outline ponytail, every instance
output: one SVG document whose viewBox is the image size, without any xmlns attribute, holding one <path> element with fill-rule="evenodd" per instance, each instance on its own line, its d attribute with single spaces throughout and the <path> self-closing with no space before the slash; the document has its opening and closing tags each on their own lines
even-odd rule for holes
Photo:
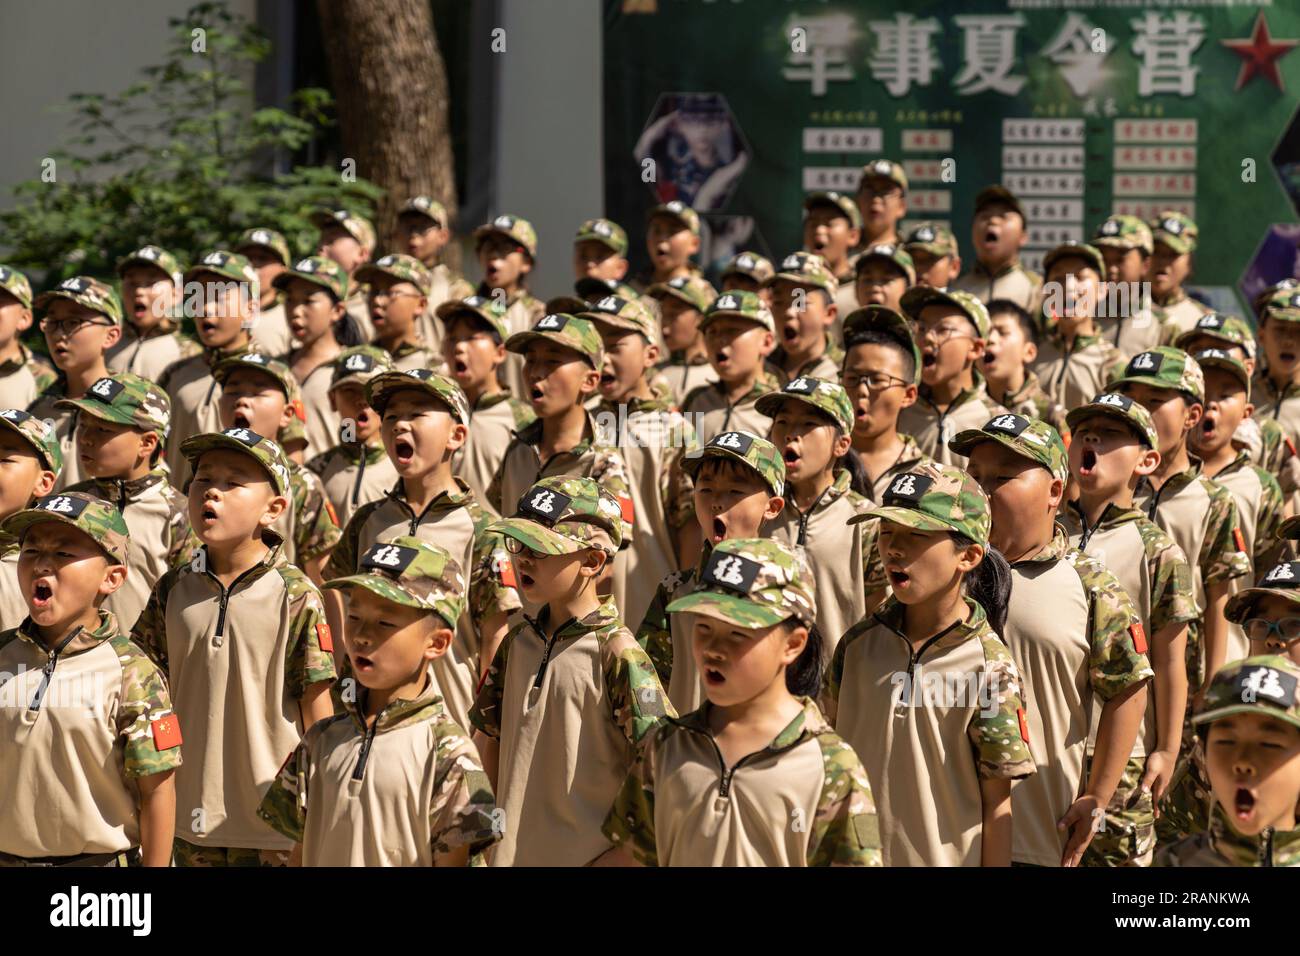
<svg viewBox="0 0 1300 956">
<path fill-rule="evenodd" d="M 990 627 L 1000 638 L 1004 637 L 1012 581 L 1010 568 L 1004 556 L 996 549 L 989 545 L 980 564 L 965 577 L 965 590 L 967 595 L 984 609 Z M 974 542 L 962 535 L 953 535 L 957 548 L 967 547 Z"/>
<path fill-rule="evenodd" d="M 346 311 L 343 316 L 332 324 L 332 332 L 337 343 L 344 348 L 349 348 L 364 344 L 366 344 L 357 320 Z"/>
<path fill-rule="evenodd" d="M 854 449 L 850 448 L 848 452 L 839 458 L 835 466 L 837 470 L 841 468 L 849 473 L 851 490 L 869 499 L 874 499 L 874 493 L 870 476 L 857 453 Z"/>
<path fill-rule="evenodd" d="M 793 696 L 804 696 L 816 699 L 821 692 L 824 670 L 825 641 L 816 623 L 808 626 L 808 636 L 805 647 L 795 662 L 787 667 L 785 675 L 787 689 Z M 798 620 L 792 617 L 788 622 L 791 626 L 799 626 Z"/>
</svg>

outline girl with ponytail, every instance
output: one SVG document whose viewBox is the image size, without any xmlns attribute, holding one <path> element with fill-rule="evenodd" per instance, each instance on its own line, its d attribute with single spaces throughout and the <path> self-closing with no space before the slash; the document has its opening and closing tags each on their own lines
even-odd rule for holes
<svg viewBox="0 0 1300 956">
<path fill-rule="evenodd" d="M 879 520 L 879 552 L 893 594 L 878 611 L 849 630 L 836 648 L 822 697 L 823 712 L 865 764 L 884 830 L 881 837 L 885 866 L 1008 866 L 1011 858 L 1011 781 L 1036 772 L 1028 746 L 1021 678 L 1000 633 L 1006 621 L 1012 579 L 1006 560 L 988 543 L 991 520 L 988 497 L 968 474 L 956 468 L 928 463 L 896 476 L 884 494 L 882 505 L 854 517 L 853 522 Z"/>
</svg>

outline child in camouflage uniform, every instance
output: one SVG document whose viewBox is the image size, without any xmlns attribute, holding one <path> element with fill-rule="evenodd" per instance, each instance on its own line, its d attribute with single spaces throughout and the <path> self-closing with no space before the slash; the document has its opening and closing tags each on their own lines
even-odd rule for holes
<svg viewBox="0 0 1300 956">
<path fill-rule="evenodd" d="M 273 829 L 297 842 L 291 862 L 309 866 L 461 866 L 499 837 L 492 790 L 469 735 L 449 717 L 430 670 L 430 662 L 448 652 L 466 591 L 460 566 L 444 549 L 409 535 L 374 544 L 362 557 L 357 574 L 329 581 L 325 587 L 348 593 L 347 655 L 360 692 L 344 694 L 345 712 L 315 723 L 283 766 L 260 805 L 259 814 Z"/>
<path fill-rule="evenodd" d="M 274 280 L 285 293 L 284 306 L 289 322 L 294 346 L 279 357 L 292 371 L 297 384 L 304 414 L 305 459 L 309 459 L 333 446 L 338 434 L 339 420 L 330 401 L 329 392 L 335 360 L 343 348 L 342 342 L 347 336 L 341 328 L 344 311 L 342 303 L 346 299 L 348 276 L 334 260 L 321 257 L 311 257 L 300 260 Z"/>
<path fill-rule="evenodd" d="M 604 862 L 628 857 L 649 866 L 881 866 L 879 827 L 866 774 L 854 751 L 831 728 L 813 701 L 821 685 L 824 649 L 817 625 L 816 584 L 799 554 L 769 539 L 741 539 L 721 542 L 709 557 L 694 591 L 669 605 L 670 614 L 689 618 L 696 668 L 704 675 L 709 702 L 683 717 L 669 717 L 646 738 L 604 823 L 603 834 L 617 847 Z"/>
<path fill-rule="evenodd" d="M 56 380 L 57 375 L 44 359 L 35 357 L 21 341 L 21 336 L 32 324 L 32 292 L 30 283 L 26 276 L 9 266 L 0 265 L 0 408 L 25 408 Z"/>
<path fill-rule="evenodd" d="M 334 260 L 347 273 L 350 280 L 348 286 L 352 293 L 343 303 L 345 310 L 356 326 L 362 341 L 371 341 L 376 333 L 372 324 L 363 277 L 358 271 L 373 258 L 376 242 L 375 227 L 368 219 L 342 208 L 330 211 L 320 211 L 311 215 L 311 222 L 320 229 L 316 255 Z"/>
<path fill-rule="evenodd" d="M 842 355 L 837 344 L 844 316 L 838 313 L 836 303 L 837 281 L 825 262 L 816 254 L 799 252 L 786 257 L 781 263 L 780 268 L 764 285 L 774 320 L 778 325 L 779 341 L 768 362 L 788 381 L 804 375 L 837 382 Z"/>
<path fill-rule="evenodd" d="M 1151 304 L 1139 290 L 1145 288 L 1149 260 L 1154 250 L 1154 241 L 1150 228 L 1139 217 L 1115 213 L 1103 221 L 1096 231 L 1090 244 L 1100 252 L 1104 266 L 1103 276 L 1107 308 L 1098 311 L 1095 321 L 1102 337 L 1118 349 L 1124 361 L 1136 354 L 1162 344 L 1162 328 L 1152 309 Z"/>
<path fill-rule="evenodd" d="M 127 866 L 138 856 L 145 866 L 169 865 L 177 799 L 172 774 L 181 763 L 181 734 L 163 673 L 124 634 L 102 603 L 127 579 L 127 526 L 113 504 L 70 492 L 39 499 L 32 508 L 7 517 L 2 531 L 22 542 L 18 585 L 31 613 L 18 627 L 0 632 L 0 672 L 5 673 L 6 706 L 0 708 L 0 809 L 0 866 Z"/>
<path fill-rule="evenodd" d="M 902 246 L 890 243 L 873 246 L 856 257 L 854 286 L 856 305 L 862 307 L 877 305 L 896 311 L 900 309 L 903 296 L 915 285 L 915 270 L 910 257 Z"/>
<path fill-rule="evenodd" d="M 1009 414 L 994 417 L 981 428 L 963 431 L 952 440 L 953 449 L 969 457 L 968 471 L 989 496 L 992 519 L 990 543 L 1011 562 L 1011 595 L 1003 637 L 1022 671 L 1029 724 L 1029 744 L 1038 771 L 1012 788 L 1013 863 L 1042 866 L 1077 866 L 1094 835 L 1097 817 L 1111 804 L 1134 747 L 1149 695 L 1150 668 L 1145 630 L 1131 599 L 1104 564 L 1075 550 L 1055 520 L 1068 477 L 1066 449 L 1058 433 L 1045 422 Z M 1093 751 L 1088 750 L 1090 717 L 1095 729 Z"/>
<path fill-rule="evenodd" d="M 732 257 L 723 268 L 719 276 L 720 287 L 722 291 L 743 291 L 760 292 L 763 285 L 775 272 L 772 262 L 757 252 L 745 251 Z M 707 301 L 703 306 L 707 308 Z"/>
<path fill-rule="evenodd" d="M 284 305 L 279 290 L 273 281 L 293 263 L 287 241 L 280 232 L 264 227 L 254 227 L 243 232 L 237 242 L 233 244 L 232 250 L 246 257 L 255 270 L 259 280 L 259 307 L 254 329 L 254 337 L 269 354 L 282 355 L 288 352 L 293 342 Z"/>
<path fill-rule="evenodd" d="M 504 323 L 510 335 L 521 333 L 532 327 L 545 314 L 543 303 L 526 290 L 527 275 L 532 269 L 537 253 L 537 237 L 532 225 L 526 220 L 508 214 L 499 216 L 474 230 L 473 239 L 483 278 L 474 293 L 484 298 L 494 300 L 505 309 Z M 523 360 L 510 356 L 499 372 L 502 385 L 518 400 L 527 401 L 528 395 L 523 378 Z"/>
<path fill-rule="evenodd" d="M 725 431 L 745 431 L 764 435 L 770 426 L 770 419 L 756 410 L 758 397 L 779 388 L 780 380 L 767 366 L 766 361 L 775 346 L 775 321 L 766 303 L 758 294 L 746 292 L 728 292 L 716 298 L 708 308 L 700 322 L 709 358 L 719 380 L 696 388 L 682 402 L 683 411 L 695 417 L 700 441 L 707 441 Z"/>
<path fill-rule="evenodd" d="M 694 276 L 679 276 L 666 282 L 652 284 L 644 295 L 658 305 L 660 330 L 667 355 L 657 369 L 669 383 L 671 398 L 679 407 L 696 388 L 716 382 L 719 377 L 711 362 L 702 331 L 703 315 L 710 307 L 716 296 L 711 286 L 701 278 Z"/>
<path fill-rule="evenodd" d="M 129 532 L 127 548 L 129 575 L 125 584 L 106 600 L 105 609 L 112 611 L 122 631 L 128 634 L 145 606 L 157 580 L 172 567 L 189 560 L 193 549 L 199 544 L 190 527 L 186 499 L 172 484 L 159 462 L 170 424 L 170 404 L 165 392 L 154 383 L 127 371 L 96 381 L 81 399 L 66 399 L 61 403 L 78 409 L 77 445 L 88 479 L 68 488 L 114 503 L 122 515 Z"/>
<path fill-rule="evenodd" d="M 444 250 L 451 241 L 450 218 L 443 204 L 426 195 L 418 195 L 407 200 L 399 211 L 394 247 L 421 262 L 430 273 L 431 280 L 427 298 L 427 307 L 420 319 L 419 332 L 427 348 L 435 354 L 440 353 L 442 329 L 436 319 L 436 311 L 445 302 L 458 300 L 473 294 L 473 286 L 442 260 Z"/>
<path fill-rule="evenodd" d="M 1300 803 L 1300 666 L 1285 656 L 1254 656 L 1228 665 L 1215 676 L 1201 708 L 1192 719 L 1204 750 L 1214 804 L 1207 832 L 1193 835 L 1160 850 L 1156 865 L 1192 867 L 1219 866 L 1300 867 L 1300 829 L 1297 825 L 1297 807 Z"/>
<path fill-rule="evenodd" d="M 522 598 L 542 607 L 536 618 L 525 617 L 510 629 L 480 686 L 470 720 L 479 733 L 474 736 L 505 815 L 503 835 L 490 860 L 493 866 L 579 866 L 591 862 L 608 848 L 601 828 L 642 742 L 664 716 L 675 715 L 646 655 L 624 625 L 612 600 L 597 595 L 597 580 L 621 543 L 623 520 L 618 500 L 589 477 L 544 477 L 521 497 L 517 514 L 491 527 L 506 537 Z"/>
<path fill-rule="evenodd" d="M 183 270 L 176 256 L 158 246 L 146 245 L 134 251 L 119 261 L 116 270 L 121 282 L 121 297 L 126 322 L 121 339 L 109 349 L 106 362 L 112 372 L 129 372 L 156 382 L 169 365 L 202 352 L 198 342 L 179 328 L 182 313 L 181 286 Z"/>
<path fill-rule="evenodd" d="M 341 423 L 338 443 L 309 462 L 307 467 L 320 478 L 327 499 L 340 523 L 345 526 L 358 508 L 382 497 L 397 481 L 398 475 L 383 446 L 379 414 L 367 403 L 365 387 L 375 376 L 394 369 L 388 353 L 377 346 L 359 346 L 342 351 L 334 362 L 329 392 L 331 406 Z"/>
<path fill-rule="evenodd" d="M 988 497 L 969 475 L 951 466 L 929 465 L 898 476 L 884 496 L 883 505 L 851 520 L 881 519 L 879 548 L 894 595 L 879 611 L 850 630 L 837 647 L 822 696 L 822 709 L 838 732 L 864 762 L 879 815 L 885 866 L 1007 866 L 1013 857 L 1011 783 L 1034 773 L 1020 672 L 1000 634 L 1006 621 L 1010 574 L 1004 559 L 988 543 L 991 519 Z"/>
<path fill-rule="evenodd" d="M 951 291 L 965 291 L 985 303 L 1001 298 L 1010 299 L 1031 314 L 1035 313 L 1042 281 L 1039 274 L 1024 268 L 1020 260 L 1020 251 L 1028 240 L 1027 222 L 1023 208 L 1015 195 L 1002 185 L 992 185 L 981 190 L 975 199 L 971 238 L 976 260 L 971 270 L 953 281 L 947 288 Z"/>
<path fill-rule="evenodd" d="M 55 486 L 63 466 L 61 444 L 53 425 L 22 410 L 13 408 L 0 410 L 0 508 L 0 521 L 31 506 L 33 501 L 50 493 Z M 17 570 L 19 541 L 0 528 L 0 631 L 18 626 L 28 613 L 27 603 L 18 584 Z"/>
<path fill-rule="evenodd" d="M 836 191 L 820 191 L 809 194 L 802 203 L 805 214 L 802 230 L 803 249 L 822 258 L 836 283 L 832 298 L 837 313 L 832 332 L 832 339 L 839 342 L 843 318 L 857 308 L 854 262 L 851 253 L 860 244 L 862 233 L 862 219 L 860 211 L 852 198 Z"/>
<path fill-rule="evenodd" d="M 1161 325 L 1162 344 L 1170 344 L 1180 335 L 1193 327 L 1201 316 L 1211 310 L 1189 296 L 1182 285 L 1192 274 L 1192 254 L 1197 247 L 1198 231 L 1196 223 L 1184 213 L 1170 210 L 1161 212 L 1147 223 L 1154 241 L 1153 256 L 1147 270 L 1147 278 L 1151 284 L 1155 318 Z"/>
<path fill-rule="evenodd" d="M 203 546 L 190 562 L 173 569 L 160 579 L 131 636 L 167 674 L 177 711 L 190 738 L 190 758 L 177 776 L 175 861 L 178 866 L 286 865 L 293 841 L 268 829 L 256 810 L 284 760 L 314 723 L 331 715 L 330 685 L 334 682 L 333 642 L 319 591 L 301 570 L 285 561 L 281 537 L 271 528 L 279 514 L 290 507 L 290 469 L 281 446 L 242 427 L 187 439 L 181 451 L 195 465 L 188 491 L 190 520 Z"/>
<path fill-rule="evenodd" d="M 989 396 L 1014 414 L 1044 421 L 1053 426 L 1064 441 L 1069 442 L 1069 433 L 1066 417 L 1067 409 L 1044 390 L 1037 374 L 1031 369 L 1039 355 L 1039 330 L 1029 313 L 1010 300 L 999 299 L 989 302 L 990 330 L 980 369 L 985 377 Z"/>
<path fill-rule="evenodd" d="M 957 279 L 961 272 L 961 261 L 958 245 L 954 235 L 948 227 L 938 222 L 921 222 L 916 225 L 904 239 L 903 248 L 912 260 L 917 284 L 931 287 L 944 291 Z"/>
<path fill-rule="evenodd" d="M 357 277 L 368 282 L 367 302 L 375 332 L 373 343 L 382 347 L 390 354 L 395 368 L 402 371 L 413 369 L 437 369 L 442 359 L 422 336 L 420 322 L 427 308 L 428 296 L 432 283 L 432 275 L 422 263 L 408 255 L 390 254 L 358 270 Z"/>
<path fill-rule="evenodd" d="M 1259 321 L 1259 338 L 1264 357 L 1263 366 L 1254 382 L 1258 396 L 1255 415 L 1262 423 L 1275 422 L 1281 433 L 1276 443 L 1265 442 L 1267 457 L 1262 466 L 1277 476 L 1294 509 L 1297 503 L 1296 476 L 1298 461 L 1297 445 L 1300 441 L 1300 289 L 1278 291 L 1266 303 Z"/>
</svg>

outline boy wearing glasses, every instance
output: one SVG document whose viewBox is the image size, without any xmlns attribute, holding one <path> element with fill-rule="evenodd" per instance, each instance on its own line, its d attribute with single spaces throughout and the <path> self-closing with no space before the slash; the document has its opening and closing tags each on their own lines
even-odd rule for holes
<svg viewBox="0 0 1300 956">
<path fill-rule="evenodd" d="M 908 180 L 901 166 L 891 160 L 879 159 L 864 166 L 855 198 L 860 214 L 862 247 L 866 249 L 885 244 L 898 246 L 902 243 L 896 227 L 907 212 L 906 195 Z"/>
<path fill-rule="evenodd" d="M 83 399 L 92 385 L 109 374 L 105 361 L 106 352 L 121 338 L 122 310 L 116 294 L 107 284 L 88 276 L 74 276 L 63 281 L 53 290 L 40 294 L 35 301 L 36 308 L 46 310 L 39 326 L 45 335 L 50 355 L 59 372 L 58 378 L 33 401 L 27 410 L 34 417 L 54 422 L 65 466 L 52 490 L 60 490 L 85 478 L 74 444 L 78 413 L 75 407 L 57 405 L 61 399 Z"/>
<path fill-rule="evenodd" d="M 967 459 L 948 448 L 948 442 L 961 430 L 981 427 L 987 420 L 1008 411 L 989 396 L 983 379 L 975 367 L 983 355 L 990 328 L 989 315 L 983 303 L 969 292 L 941 291 L 927 287 L 914 287 L 902 299 L 903 310 L 913 321 L 913 329 L 921 354 L 921 383 L 917 402 L 900 413 L 898 428 L 912 436 L 923 452 L 942 464 L 964 467 Z"/>
<path fill-rule="evenodd" d="M 409 256 L 389 253 L 374 263 L 363 266 L 357 272 L 358 279 L 367 283 L 367 302 L 375 333 L 374 343 L 389 353 L 395 368 L 399 371 L 418 369 L 437 369 L 442 362 L 430 348 L 420 329 L 421 318 L 428 306 L 428 294 L 432 284 L 432 276 L 421 262 Z"/>
<path fill-rule="evenodd" d="M 504 214 L 477 228 L 473 234 L 478 260 L 484 276 L 476 291 L 477 295 L 494 300 L 505 308 L 505 322 L 508 333 L 512 335 L 529 330 L 545 313 L 544 303 L 530 294 L 526 286 L 527 276 L 533 266 L 537 249 L 537 234 L 529 221 L 512 215 Z M 520 401 L 528 401 L 528 393 L 524 383 L 522 356 L 510 355 L 498 371 L 502 384 Z"/>
</svg>

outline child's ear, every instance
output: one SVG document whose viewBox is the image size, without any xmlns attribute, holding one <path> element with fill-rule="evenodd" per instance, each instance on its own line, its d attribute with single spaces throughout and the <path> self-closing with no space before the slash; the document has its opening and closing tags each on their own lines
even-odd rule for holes
<svg viewBox="0 0 1300 956">
<path fill-rule="evenodd" d="M 282 410 L 278 425 L 278 429 L 284 429 L 290 424 L 294 416 L 294 410 L 292 405 L 286 400 L 285 404 Z"/>
<path fill-rule="evenodd" d="M 689 253 L 692 257 L 699 252 L 701 243 L 699 236 L 692 234 L 688 247 Z"/>
<path fill-rule="evenodd" d="M 20 312 L 16 327 L 18 331 L 25 331 L 31 328 L 33 320 L 33 312 L 29 309 L 24 309 Z"/>
<path fill-rule="evenodd" d="M 645 350 L 645 355 L 644 364 L 647 369 L 655 367 L 659 363 L 660 355 L 660 350 L 658 344 L 653 342 L 648 344 Z"/>
<path fill-rule="evenodd" d="M 781 656 L 781 662 L 787 666 L 792 665 L 799 658 L 807 644 L 810 632 L 806 626 L 800 625 L 791 628 L 787 631 Z"/>
<path fill-rule="evenodd" d="M 860 243 L 861 239 L 861 228 L 857 227 L 850 227 L 847 232 L 848 242 L 848 247 L 850 250 L 857 247 Z"/>
<path fill-rule="evenodd" d="M 533 265 L 532 259 L 525 253 L 523 257 L 523 262 L 520 268 L 520 275 L 526 275 L 531 272 Z"/>
<path fill-rule="evenodd" d="M 508 354 L 508 353 L 503 342 L 495 346 L 494 363 L 494 367 L 499 365 L 505 362 Z"/>
<path fill-rule="evenodd" d="M 606 566 L 612 562 L 612 556 L 600 548 L 586 548 L 583 553 L 579 569 L 582 576 L 595 579 L 600 577 Z"/>
<path fill-rule="evenodd" d="M 918 385 L 910 383 L 905 386 L 904 398 L 900 404 L 900 409 L 914 405 L 919 395 Z"/>
<path fill-rule="evenodd" d="M 289 506 L 289 501 L 284 495 L 275 495 L 268 503 L 265 511 L 259 520 L 259 524 L 264 528 L 268 528 L 286 511 Z"/>
<path fill-rule="evenodd" d="M 968 355 L 968 361 L 973 362 L 977 361 L 984 353 L 986 346 L 984 339 L 980 338 L 972 338 Z"/>
<path fill-rule="evenodd" d="M 428 643 L 422 657 L 427 661 L 432 661 L 445 655 L 450 648 L 454 636 L 452 630 L 444 625 L 435 628 L 428 636 Z"/>
<path fill-rule="evenodd" d="M 848 453 L 851 448 L 852 442 L 851 434 L 847 433 L 840 433 L 833 443 L 832 454 L 833 458 L 832 465 L 841 457 Z"/>
<path fill-rule="evenodd" d="M 960 256 L 955 254 L 950 257 L 949 278 L 948 284 L 955 280 L 961 274 L 962 262 Z"/>
<path fill-rule="evenodd" d="M 1061 504 L 1065 493 L 1066 481 L 1054 477 L 1049 486 L 1049 506 L 1052 512 L 1057 511 Z"/>
<path fill-rule="evenodd" d="M 1246 404 L 1244 409 L 1243 420 L 1253 417 L 1255 406 L 1249 400 Z"/>
<path fill-rule="evenodd" d="M 600 381 L 600 372 L 595 369 L 588 369 L 583 373 L 583 377 L 580 384 L 580 391 L 583 396 L 594 394 L 599 387 Z"/>
<path fill-rule="evenodd" d="M 141 443 L 140 452 L 147 460 L 152 458 L 154 451 L 160 443 L 158 433 L 150 431 L 141 436 Z"/>
<path fill-rule="evenodd" d="M 36 480 L 33 490 L 33 498 L 43 497 L 49 494 L 53 489 L 58 477 L 54 472 L 47 470 L 43 470 Z"/>
<path fill-rule="evenodd" d="M 775 349 L 775 339 L 773 333 L 764 328 L 763 333 L 762 343 L 760 347 L 760 355 L 765 358 Z"/>
<path fill-rule="evenodd" d="M 1022 351 L 1025 364 L 1034 364 L 1038 355 L 1038 348 L 1036 344 L 1027 340 Z"/>
<path fill-rule="evenodd" d="M 1184 431 L 1189 430 L 1197 425 L 1203 416 L 1204 412 L 1203 406 L 1199 403 L 1194 403 L 1187 406 L 1183 425 Z"/>
<path fill-rule="evenodd" d="M 957 569 L 964 573 L 969 573 L 975 570 L 983 560 L 986 550 L 983 546 L 973 543 L 957 551 Z"/>
<path fill-rule="evenodd" d="M 775 518 L 782 512 L 785 502 L 784 498 L 780 496 L 771 496 L 768 500 L 767 506 L 764 513 L 764 520 L 771 520 Z"/>
<path fill-rule="evenodd" d="M 1147 476 L 1153 474 L 1157 469 L 1161 461 L 1161 456 L 1159 451 L 1155 449 L 1147 449 L 1138 461 L 1134 471 L 1138 476 Z"/>
<path fill-rule="evenodd" d="M 823 311 L 824 311 L 823 325 L 829 328 L 834 322 L 838 314 L 838 308 L 833 298 L 829 298 L 828 303 Z"/>
<path fill-rule="evenodd" d="M 449 431 L 448 440 L 446 446 L 445 456 L 450 460 L 450 455 L 461 448 L 467 440 L 468 434 L 468 427 L 463 423 L 454 421 Z"/>
<path fill-rule="evenodd" d="M 417 315 L 422 315 L 427 311 L 428 305 L 428 297 L 422 295 L 419 300 L 419 304 L 417 308 Z"/>
<path fill-rule="evenodd" d="M 341 302 L 336 301 L 331 308 L 331 312 L 332 322 L 337 322 L 343 318 L 347 311 Z"/>
<path fill-rule="evenodd" d="M 118 342 L 121 337 L 122 331 L 120 325 L 113 325 L 106 329 L 103 342 L 103 350 L 106 351 Z"/>
<path fill-rule="evenodd" d="M 122 586 L 126 579 L 127 573 L 127 566 L 119 564 L 109 564 L 106 569 L 103 580 L 98 589 L 98 594 L 105 597 L 114 593 Z"/>
</svg>

